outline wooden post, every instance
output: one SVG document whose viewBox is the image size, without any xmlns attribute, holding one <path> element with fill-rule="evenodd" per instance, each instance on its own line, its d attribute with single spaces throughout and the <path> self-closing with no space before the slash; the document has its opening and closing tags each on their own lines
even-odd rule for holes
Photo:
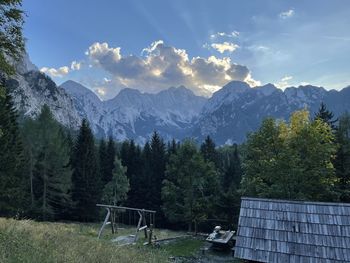
<svg viewBox="0 0 350 263">
<path fill-rule="evenodd" d="M 152 221 L 153 224 L 154 229 L 156 227 L 155 220 L 155 213 L 153 213 L 153 223 Z"/>
<path fill-rule="evenodd" d="M 140 211 L 137 211 L 140 217 L 138 223 L 136 230 L 134 241 L 135 243 L 137 241 L 138 237 L 139 228 L 140 228 L 142 220 L 142 213 L 141 215 Z"/>
<path fill-rule="evenodd" d="M 110 208 L 106 208 L 107 210 L 107 214 L 105 218 L 104 222 L 100 230 L 98 235 L 98 239 L 99 239 L 101 235 L 103 230 L 107 223 L 110 216 Z"/>
<path fill-rule="evenodd" d="M 146 219 L 144 210 L 142 210 L 143 225 L 143 226 L 147 226 Z M 145 239 L 147 239 L 147 227 L 144 229 Z"/>
<path fill-rule="evenodd" d="M 115 215 L 116 211 L 112 209 L 111 210 L 111 222 L 112 234 L 115 234 L 116 230 L 115 229 Z"/>
<path fill-rule="evenodd" d="M 153 224 L 150 224 L 150 228 L 148 240 L 148 244 L 151 244 L 152 242 L 153 228 Z"/>
</svg>

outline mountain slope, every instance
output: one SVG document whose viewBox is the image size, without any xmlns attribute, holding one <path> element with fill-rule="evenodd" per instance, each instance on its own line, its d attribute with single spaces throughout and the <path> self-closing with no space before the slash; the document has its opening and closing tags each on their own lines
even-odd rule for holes
<svg viewBox="0 0 350 263">
<path fill-rule="evenodd" d="M 99 127 L 99 122 L 102 117 L 105 113 L 103 109 L 102 101 L 98 97 L 95 93 L 78 83 L 73 81 L 66 81 L 59 87 L 64 89 L 67 94 L 69 94 L 72 99 L 75 109 L 79 115 L 81 119 L 84 118 L 88 120 L 92 129 L 97 136 L 104 136 L 103 128 Z"/>
<path fill-rule="evenodd" d="M 271 84 L 254 88 L 247 88 L 244 83 L 235 82 L 231 82 L 213 95 L 208 101 L 204 107 L 198 119 L 193 126 L 192 135 L 200 140 L 209 135 L 213 137 L 218 144 L 233 143 L 233 142 L 242 143 L 246 138 L 246 134 L 258 129 L 263 119 L 269 117 L 288 120 L 292 112 L 306 108 L 311 112 L 311 117 L 318 109 L 321 102 L 325 102 L 328 107 L 337 116 L 350 109 L 350 88 L 346 88 L 340 91 L 327 91 L 323 88 L 309 85 L 308 86 L 292 87 L 285 89 L 285 91 L 278 89 Z"/>
<path fill-rule="evenodd" d="M 327 107 L 337 116 L 350 109 L 350 86 L 340 91 L 332 90 L 328 91 L 320 87 L 311 86 L 289 87 L 283 91 L 270 84 L 259 87 L 252 88 L 243 82 L 235 81 L 230 82 L 208 99 L 194 95 L 193 92 L 184 87 L 170 88 L 155 94 L 142 93 L 137 90 L 127 88 L 122 90 L 115 98 L 107 101 L 101 101 L 93 91 L 74 81 L 67 81 L 59 87 L 48 77 L 42 73 L 30 62 L 29 58 L 25 56 L 22 62 L 16 65 L 17 73 L 12 79 L 7 80 L 7 84 L 13 96 L 15 105 L 22 115 L 35 118 L 40 113 L 42 105 L 47 104 L 50 108 L 55 118 L 62 124 L 73 129 L 78 129 L 83 117 L 88 120 L 95 135 L 100 138 L 111 136 L 117 140 L 133 139 L 138 143 L 143 144 L 151 135 L 154 131 L 158 131 L 165 140 L 177 139 L 181 140 L 186 137 L 193 137 L 201 141 L 205 136 L 210 135 L 218 145 L 235 142 L 240 143 L 244 141 L 247 133 L 258 129 L 263 119 L 267 117 L 272 117 L 287 120 L 293 111 L 305 108 L 309 109 L 312 115 L 317 111 L 321 102 L 326 103 Z"/>
<path fill-rule="evenodd" d="M 133 139 L 140 143 L 144 143 L 156 129 L 165 139 L 177 138 L 180 139 L 189 135 L 188 129 L 201 110 L 207 99 L 194 95 L 192 92 L 184 87 L 170 88 L 155 94 L 142 93 L 134 89 L 124 89 L 113 99 L 106 101 L 100 101 L 95 94 L 85 87 L 73 81 L 69 81 L 60 85 L 72 96 L 76 110 L 77 110 L 82 118 L 87 118 L 96 135 L 101 137 L 112 136 L 116 139 L 123 140 L 128 138 Z"/>
<path fill-rule="evenodd" d="M 26 116 L 34 118 L 40 114 L 42 106 L 46 104 L 49 106 L 55 119 L 65 126 L 76 130 L 80 126 L 81 119 L 76 110 L 75 109 L 72 99 L 62 88 L 56 86 L 56 84 L 46 75 L 38 71 L 36 67 L 30 62 L 28 56 L 25 55 L 22 62 L 18 63 L 16 67 L 17 74 L 10 79 L 6 80 L 6 85 L 9 89 L 13 97 L 14 103 L 20 114 Z"/>
</svg>

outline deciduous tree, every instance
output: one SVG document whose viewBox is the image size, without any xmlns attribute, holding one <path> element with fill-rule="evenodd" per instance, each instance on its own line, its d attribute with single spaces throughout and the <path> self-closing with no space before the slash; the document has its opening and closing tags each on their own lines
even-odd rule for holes
<svg viewBox="0 0 350 263">
<path fill-rule="evenodd" d="M 166 175 L 162 189 L 163 207 L 165 214 L 171 222 L 183 223 L 187 223 L 189 228 L 191 232 L 193 223 L 197 232 L 198 222 L 205 220 L 212 209 L 212 206 L 215 201 L 215 196 L 217 189 L 218 178 L 216 170 L 212 162 L 206 162 L 200 153 L 199 154 L 194 143 L 190 141 L 186 141 L 181 145 L 176 154 L 171 155 L 170 160 L 167 166 Z"/>
<path fill-rule="evenodd" d="M 299 111 L 292 114 L 289 124 L 271 119 L 265 120 L 259 130 L 248 137 L 247 146 L 247 155 L 244 166 L 245 168 L 245 175 L 243 179 L 243 189 L 245 195 L 279 198 L 306 200 L 335 200 L 334 187 L 336 180 L 332 163 L 336 148 L 333 142 L 334 138 L 330 126 L 321 120 L 310 121 L 308 111 Z"/>
</svg>

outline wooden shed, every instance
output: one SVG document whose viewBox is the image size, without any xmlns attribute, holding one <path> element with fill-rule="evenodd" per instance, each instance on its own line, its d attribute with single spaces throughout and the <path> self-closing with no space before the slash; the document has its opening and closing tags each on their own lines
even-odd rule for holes
<svg viewBox="0 0 350 263">
<path fill-rule="evenodd" d="M 237 258 L 261 262 L 304 262 L 311 263 L 350 262 L 350 204 L 277 200 L 271 199 L 251 198 L 243 197 L 241 201 L 241 206 L 235 251 L 235 257 Z"/>
</svg>

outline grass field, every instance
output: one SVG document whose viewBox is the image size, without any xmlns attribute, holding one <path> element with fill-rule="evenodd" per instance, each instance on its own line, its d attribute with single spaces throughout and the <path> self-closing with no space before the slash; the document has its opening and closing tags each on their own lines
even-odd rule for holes
<svg viewBox="0 0 350 263">
<path fill-rule="evenodd" d="M 204 241 L 186 239 L 182 242 L 177 242 L 165 245 L 159 248 L 151 247 L 146 247 L 141 244 L 144 240 L 140 240 L 139 244 L 120 247 L 110 242 L 111 236 L 109 229 L 104 232 L 105 234 L 101 240 L 97 240 L 97 232 L 100 225 L 94 224 L 61 223 L 37 222 L 30 220 L 19 220 L 0 218 L 0 263 L 15 262 L 28 262 L 32 263 L 49 262 L 80 262 L 84 263 L 95 262 L 164 262 L 169 262 L 170 256 L 189 256 L 197 251 L 202 245 Z M 156 230 L 155 233 L 159 239 L 166 238 L 183 234 L 183 233 L 165 230 Z M 131 234 L 133 229 L 120 230 L 120 235 Z"/>
</svg>

